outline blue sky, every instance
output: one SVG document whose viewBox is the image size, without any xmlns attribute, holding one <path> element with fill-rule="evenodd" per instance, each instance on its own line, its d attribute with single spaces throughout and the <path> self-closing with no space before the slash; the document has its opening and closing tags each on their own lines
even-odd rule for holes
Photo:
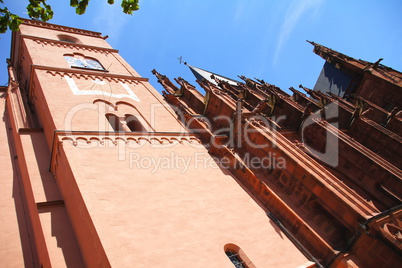
<svg viewBox="0 0 402 268">
<path fill-rule="evenodd" d="M 291 86 L 296 87 L 300 84 L 313 88 L 324 62 L 321 58 L 312 52 L 312 46 L 304 40 L 310 40 L 332 48 L 351 57 L 374 62 L 381 58 L 385 58 L 381 63 L 402 72 L 402 1 L 398 0 L 270 0 L 172 0 L 168 1 L 154 0 L 140 0 L 140 9 L 131 16 L 123 14 L 119 5 L 119 0 L 112 6 L 108 5 L 106 0 L 91 0 L 85 15 L 76 15 L 73 8 L 69 7 L 69 1 L 49 0 L 55 12 L 54 18 L 48 22 L 100 32 L 109 36 L 108 42 L 144 77 L 149 77 L 151 82 L 159 91 L 163 90 L 150 72 L 154 68 L 171 78 L 181 76 L 194 85 L 195 80 L 188 68 L 176 59 L 180 56 L 191 65 L 236 79 L 238 75 L 262 79 L 285 90 Z M 7 85 L 7 73 L 5 61 L 9 56 L 10 32 L 0 35 L 0 85 Z M 29 1 L 4 0 L 10 11 L 27 18 L 25 7 Z"/>
</svg>

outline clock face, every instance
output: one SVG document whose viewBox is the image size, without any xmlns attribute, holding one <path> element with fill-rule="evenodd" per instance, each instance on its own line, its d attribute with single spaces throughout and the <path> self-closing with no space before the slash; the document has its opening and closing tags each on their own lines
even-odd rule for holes
<svg viewBox="0 0 402 268">
<path fill-rule="evenodd" d="M 81 58 L 77 58 L 69 56 L 65 56 L 65 58 L 71 67 L 80 68 L 92 69 L 96 70 L 100 70 L 105 71 L 105 70 L 101 64 L 98 61 L 90 59 Z"/>
<path fill-rule="evenodd" d="M 87 59 L 83 59 L 83 62 L 85 66 L 85 68 L 95 69 L 100 70 L 104 70 L 104 69 L 100 64 L 100 63 L 95 60 Z"/>
</svg>

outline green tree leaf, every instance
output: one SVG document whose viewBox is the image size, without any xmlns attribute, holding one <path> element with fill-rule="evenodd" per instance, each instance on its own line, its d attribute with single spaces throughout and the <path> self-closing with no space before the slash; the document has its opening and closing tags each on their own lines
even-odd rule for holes
<svg viewBox="0 0 402 268">
<path fill-rule="evenodd" d="M 71 0 L 70 2 L 70 6 L 75 7 L 79 6 L 78 5 L 78 2 L 80 1 L 77 0 Z"/>
<path fill-rule="evenodd" d="M 139 0 L 122 0 L 121 7 L 123 8 L 123 12 L 130 15 L 135 11 L 139 9 L 139 5 L 138 4 Z"/>
<path fill-rule="evenodd" d="M 29 0 L 29 3 L 26 8 L 28 12 L 28 16 L 34 19 L 38 19 L 46 22 L 54 17 L 54 13 L 50 5 L 47 4 L 46 0 Z M 5 6 L 0 9 L 0 33 L 3 33 L 7 31 L 7 29 L 14 31 L 18 30 L 19 26 L 22 22 L 18 15 L 11 13 Z M 123 12 L 131 15 L 135 11 L 139 9 L 139 0 L 122 0 L 121 5 Z M 76 13 L 80 15 L 84 14 L 89 3 L 89 0 L 70 0 L 70 6 L 75 8 Z M 107 0 L 107 4 L 114 4 L 114 0 Z M 4 0 L 0 0 L 0 3 L 4 5 Z"/>
<path fill-rule="evenodd" d="M 19 26 L 22 22 L 17 15 L 15 15 L 9 12 L 7 8 L 6 7 L 4 8 L 0 8 L 0 33 L 4 33 L 9 29 L 14 31 L 18 30 Z M 1 3 L 2 1 L 0 0 L 0 1 Z"/>
</svg>

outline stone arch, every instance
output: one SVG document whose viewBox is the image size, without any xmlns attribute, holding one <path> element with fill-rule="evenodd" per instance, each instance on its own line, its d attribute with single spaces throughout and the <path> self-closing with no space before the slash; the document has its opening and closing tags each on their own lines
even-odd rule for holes
<svg viewBox="0 0 402 268">
<path fill-rule="evenodd" d="M 113 103 L 103 99 L 96 99 L 94 100 L 93 101 L 93 105 L 94 105 L 97 112 L 98 119 L 97 122 L 99 131 L 105 131 L 110 130 L 110 125 L 113 129 L 113 127 L 110 123 L 111 118 L 108 118 L 107 114 L 115 114 L 116 108 Z"/>
<path fill-rule="evenodd" d="M 85 58 L 85 55 L 81 53 L 75 52 L 71 53 L 67 53 L 63 54 L 63 56 L 76 57 L 78 56 L 79 57 Z"/>
<path fill-rule="evenodd" d="M 137 121 L 141 123 L 144 129 L 140 131 L 153 132 L 155 131 L 152 127 L 150 123 L 146 120 L 142 113 L 132 104 L 125 101 L 119 101 L 115 103 L 116 107 L 119 115 L 123 116 L 123 114 L 126 120 L 128 115 L 128 119 L 133 119 L 135 123 Z"/>
<path fill-rule="evenodd" d="M 106 100 L 102 99 L 95 99 L 93 102 L 93 104 L 103 105 L 101 106 L 105 107 L 105 111 L 114 110 L 112 111 L 117 111 L 117 107 L 112 103 Z"/>
<path fill-rule="evenodd" d="M 136 106 L 135 106 L 132 104 L 128 102 L 124 101 L 117 101 L 116 104 L 116 106 L 123 105 L 125 105 L 135 109 L 136 110 L 137 110 Z"/>
<path fill-rule="evenodd" d="M 101 71 L 107 71 L 98 59 L 90 56 L 87 56 L 83 54 L 76 52 L 72 52 L 74 53 L 67 53 L 63 54 L 64 57 L 71 67 L 80 68 L 91 69 Z"/>
</svg>

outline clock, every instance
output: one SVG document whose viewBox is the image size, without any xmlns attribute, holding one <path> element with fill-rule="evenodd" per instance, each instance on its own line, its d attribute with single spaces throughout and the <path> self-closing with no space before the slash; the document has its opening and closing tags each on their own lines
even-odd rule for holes
<svg viewBox="0 0 402 268">
<path fill-rule="evenodd" d="M 82 58 L 77 58 L 69 56 L 65 56 L 66 61 L 69 63 L 70 67 L 77 68 L 82 68 L 96 70 L 106 71 L 103 67 L 97 60 Z"/>
</svg>

